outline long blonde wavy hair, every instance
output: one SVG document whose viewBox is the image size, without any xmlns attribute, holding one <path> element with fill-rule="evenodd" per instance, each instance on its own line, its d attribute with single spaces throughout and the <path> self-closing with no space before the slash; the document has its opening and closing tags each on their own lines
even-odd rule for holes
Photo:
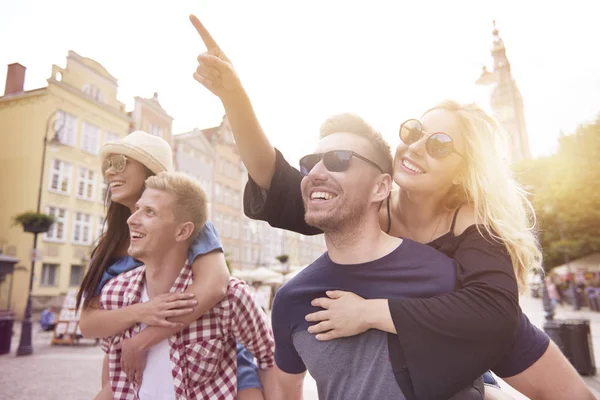
<svg viewBox="0 0 600 400">
<path fill-rule="evenodd" d="M 452 189 L 447 198 L 447 206 L 453 208 L 465 203 L 473 205 L 478 223 L 477 228 L 481 233 L 481 226 L 494 239 L 504 244 L 511 258 L 520 291 L 526 290 L 528 273 L 534 269 L 540 269 L 542 257 L 536 233 L 535 212 L 526 192 L 513 177 L 509 161 L 503 157 L 506 153 L 505 146 L 505 133 L 496 121 L 475 104 L 463 105 L 453 101 L 444 101 L 434 107 L 426 111 L 424 115 L 431 111 L 441 109 L 451 112 L 457 117 L 466 145 L 465 153 L 466 165 L 463 182 Z"/>
</svg>

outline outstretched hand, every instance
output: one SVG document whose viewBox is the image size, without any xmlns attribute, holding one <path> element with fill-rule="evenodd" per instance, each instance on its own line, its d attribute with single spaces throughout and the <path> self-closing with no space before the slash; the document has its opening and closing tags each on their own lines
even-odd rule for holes
<svg viewBox="0 0 600 400">
<path fill-rule="evenodd" d="M 190 20 L 204 43 L 206 47 L 207 51 L 201 54 L 197 57 L 198 65 L 193 75 L 195 79 L 223 101 L 229 96 L 234 94 L 241 88 L 241 84 L 231 62 L 219 46 L 205 27 L 195 15 L 190 15 Z"/>
</svg>

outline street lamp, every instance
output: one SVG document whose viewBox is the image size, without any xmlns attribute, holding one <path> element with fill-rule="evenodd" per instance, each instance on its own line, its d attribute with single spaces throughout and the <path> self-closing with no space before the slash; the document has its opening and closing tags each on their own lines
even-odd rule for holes
<svg viewBox="0 0 600 400">
<path fill-rule="evenodd" d="M 34 231 L 34 236 L 32 256 L 28 298 L 24 318 L 22 322 L 20 342 L 16 354 L 18 356 L 29 355 L 33 353 L 32 340 L 32 295 L 34 271 L 36 256 L 38 233 Z M 46 151 L 48 146 L 55 148 L 61 144 L 59 134 L 64 125 L 64 119 L 60 128 L 55 126 L 53 138 L 48 142 L 48 132 L 50 125 L 58 111 L 54 111 L 50 115 L 47 120 L 43 143 L 42 154 L 41 172 L 38 192 L 37 213 L 41 213 L 41 198 L 44 173 Z"/>
</svg>

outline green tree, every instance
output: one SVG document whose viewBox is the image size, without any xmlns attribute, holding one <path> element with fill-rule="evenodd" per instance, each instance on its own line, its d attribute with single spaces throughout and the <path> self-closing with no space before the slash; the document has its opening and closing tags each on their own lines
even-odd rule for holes
<svg viewBox="0 0 600 400">
<path fill-rule="evenodd" d="M 553 155 L 521 163 L 515 166 L 518 180 L 532 193 L 532 200 L 536 212 L 541 243 L 544 254 L 545 266 L 547 270 L 553 267 L 564 263 L 564 252 L 573 260 L 600 250 L 600 167 L 600 117 L 596 122 L 588 125 L 580 126 L 574 134 L 560 136 L 558 151 Z"/>
</svg>

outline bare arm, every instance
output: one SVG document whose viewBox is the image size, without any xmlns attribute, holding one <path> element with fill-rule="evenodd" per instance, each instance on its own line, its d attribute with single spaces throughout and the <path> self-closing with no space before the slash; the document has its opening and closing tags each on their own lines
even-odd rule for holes
<svg viewBox="0 0 600 400">
<path fill-rule="evenodd" d="M 551 341 L 549 346 L 543 356 L 527 369 L 519 374 L 507 378 L 503 378 L 507 383 L 531 399 L 549 400 L 570 399 L 574 399 L 591 400 L 595 398 L 578 373 L 560 351 L 556 345 Z"/>
<path fill-rule="evenodd" d="M 214 94 L 219 97 L 222 102 L 241 157 L 252 179 L 263 189 L 268 189 L 275 169 L 275 150 L 263 131 L 257 118 L 249 98 L 231 62 L 217 44 L 203 25 L 194 15 L 190 19 L 207 48 L 207 52 L 202 54 L 198 58 L 198 66 L 194 74 L 194 78 Z"/>
<path fill-rule="evenodd" d="M 105 354 L 105 356 L 103 360 L 102 371 L 102 377 L 101 375 L 102 383 L 102 387 L 103 387 L 108 384 L 109 384 L 109 372 L 108 367 L 109 365 L 108 354 Z"/>
<path fill-rule="evenodd" d="M 297 400 L 303 400 L 303 385 L 305 373 L 295 374 L 289 374 L 281 370 L 275 364 L 275 366 L 266 370 L 259 370 L 259 376 L 263 385 L 265 400 L 278 400 L 282 399 Z"/>
<path fill-rule="evenodd" d="M 156 297 L 149 302 L 135 304 L 118 309 L 106 310 L 99 306 L 99 297 L 92 299 L 90 305 L 82 310 L 79 325 L 83 336 L 87 338 L 102 338 L 116 335 L 138 323 L 144 323 L 148 325 L 159 325 L 173 328 L 177 327 L 182 328 L 177 322 L 169 322 L 166 318 L 187 314 L 193 310 L 189 308 L 195 305 L 196 301 L 190 299 L 194 296 L 186 293 L 167 293 Z"/>
<path fill-rule="evenodd" d="M 80 319 L 79 326 L 83 336 L 87 338 L 99 338 L 117 335 L 137 323 L 138 321 L 136 317 L 140 308 L 139 304 L 133 305 L 119 309 L 111 310 L 105 310 L 99 307 L 99 297 L 92 299 L 90 305 L 82 309 Z"/>
<path fill-rule="evenodd" d="M 351 292 L 341 291 L 326 291 L 327 298 L 318 298 L 312 301 L 311 305 L 325 309 L 306 315 L 306 321 L 319 323 L 308 327 L 308 332 L 315 334 L 318 340 L 329 340 L 357 335 L 370 329 L 375 329 L 395 334 L 397 333 L 391 314 L 388 299 L 365 299 Z"/>
</svg>

